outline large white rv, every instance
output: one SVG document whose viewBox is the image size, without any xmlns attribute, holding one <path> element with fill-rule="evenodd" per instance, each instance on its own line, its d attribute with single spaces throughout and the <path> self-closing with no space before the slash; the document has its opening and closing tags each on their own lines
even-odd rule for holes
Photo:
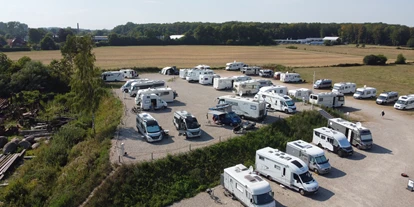
<svg viewBox="0 0 414 207">
<path fill-rule="evenodd" d="M 313 143 L 321 148 L 326 149 L 332 152 L 337 153 L 340 157 L 349 156 L 353 154 L 353 150 L 352 147 L 347 139 L 343 133 L 324 127 L 320 127 L 322 128 L 317 128 L 313 130 L 313 137 L 312 141 Z"/>
<path fill-rule="evenodd" d="M 163 109 L 167 108 L 168 104 L 156 94 L 141 94 L 141 95 L 138 100 L 137 105 L 143 110 L 150 110 Z"/>
<path fill-rule="evenodd" d="M 124 79 L 124 73 L 119 71 L 106 71 L 108 72 L 103 72 L 101 75 L 103 80 L 106 82 L 110 82 L 115 81 L 113 82 L 119 81 L 123 81 Z"/>
<path fill-rule="evenodd" d="M 195 69 L 211 69 L 211 67 L 207 65 L 199 65 L 195 66 Z"/>
<path fill-rule="evenodd" d="M 294 113 L 296 112 L 296 108 L 295 103 L 289 96 L 281 94 L 270 92 L 259 92 L 259 93 L 255 95 L 254 99 L 259 100 L 263 100 L 267 103 L 269 108 L 279 111 L 282 111 L 286 113 Z"/>
<path fill-rule="evenodd" d="M 273 77 L 273 70 L 269 69 L 263 69 L 259 71 L 259 76 L 264 77 L 271 77 L 269 78 Z"/>
<path fill-rule="evenodd" d="M 186 78 L 188 74 L 189 70 L 192 70 L 190 69 L 180 69 L 179 72 L 179 77 L 183 79 L 187 79 Z"/>
<path fill-rule="evenodd" d="M 238 62 L 234 61 L 234 62 L 227 63 L 226 66 L 225 70 L 239 70 L 244 67 L 245 67 L 249 66 L 247 65 L 242 62 Z"/>
<path fill-rule="evenodd" d="M 207 69 L 193 69 L 189 71 L 188 72 L 186 79 L 189 82 L 199 82 L 199 76 L 202 75 L 212 75 L 214 74 L 213 70 Z"/>
<path fill-rule="evenodd" d="M 214 78 L 220 78 L 220 75 L 216 74 L 207 74 L 205 75 L 200 75 L 199 78 L 199 83 L 203 85 L 212 85 L 213 83 Z"/>
<path fill-rule="evenodd" d="M 333 118 L 328 120 L 328 127 L 344 134 L 347 138 L 349 142 L 350 143 L 360 149 L 371 149 L 373 144 L 373 139 L 370 130 L 362 126 L 360 122 L 354 123 L 348 121 L 340 118 Z"/>
<path fill-rule="evenodd" d="M 296 157 L 300 159 L 305 162 L 308 166 L 310 170 L 315 172 L 318 174 L 324 174 L 329 172 L 331 168 L 329 161 L 330 160 L 325 157 L 325 154 L 323 150 L 302 140 L 297 140 L 289 142 L 288 142 L 286 146 L 286 153 Z"/>
<path fill-rule="evenodd" d="M 262 68 L 255 66 L 251 66 L 253 67 L 244 67 L 242 73 L 246 75 L 259 75 L 259 73 L 261 69 Z"/>
<path fill-rule="evenodd" d="M 255 163 L 256 167 L 256 171 L 262 175 L 270 180 L 273 180 L 289 188 L 299 191 L 301 195 L 318 192 L 319 187 L 318 182 L 314 180 L 311 174 L 308 170 L 308 166 L 300 159 L 270 147 L 266 147 L 256 151 Z"/>
<path fill-rule="evenodd" d="M 245 206 L 250 207 L 276 207 L 275 199 L 273 198 L 274 194 L 269 183 L 265 180 L 259 176 L 255 174 L 252 167 L 248 168 L 241 164 L 224 169 L 224 172 L 221 176 L 221 184 L 225 189 L 228 192 Z"/>
<path fill-rule="evenodd" d="M 138 77 L 138 73 L 134 70 L 130 69 L 121 69 L 120 72 L 124 73 L 124 78 L 134 78 Z"/>
<path fill-rule="evenodd" d="M 218 104 L 226 104 L 226 103 L 232 106 L 232 111 L 236 113 L 240 118 L 248 118 L 258 120 L 263 120 L 266 116 L 267 115 L 266 104 L 264 101 L 255 100 L 251 98 L 247 98 L 231 95 L 226 95 L 224 96 L 220 96 L 218 99 Z"/>
<path fill-rule="evenodd" d="M 240 76 L 233 76 L 232 79 L 233 77 L 235 81 L 234 82 L 246 81 L 251 80 L 252 80 L 252 78 L 248 76 L 244 75 Z"/>
<path fill-rule="evenodd" d="M 213 81 L 213 88 L 217 90 L 225 90 L 232 89 L 233 87 L 233 83 L 235 82 L 235 78 L 233 77 L 223 77 L 219 78 L 214 78 Z"/>
<path fill-rule="evenodd" d="M 255 79 L 255 81 L 259 82 L 260 86 L 259 84 L 259 88 L 265 87 L 267 86 L 271 86 L 274 84 L 270 81 L 272 80 L 264 79 Z"/>
<path fill-rule="evenodd" d="M 376 97 L 376 88 L 370 87 L 365 87 L 361 88 L 357 88 L 355 93 L 353 95 L 354 98 L 357 99 L 372 98 Z"/>
<path fill-rule="evenodd" d="M 376 103 L 379 104 L 388 104 L 396 102 L 398 99 L 398 92 L 392 91 L 387 91 L 389 92 L 384 92 L 380 94 L 376 100 Z"/>
<path fill-rule="evenodd" d="M 129 89 L 130 89 L 132 83 L 137 82 L 142 82 L 149 81 L 149 79 L 129 79 L 131 80 L 127 80 L 123 86 L 121 87 L 121 91 L 127 93 L 129 93 Z"/>
<path fill-rule="evenodd" d="M 145 138 L 147 142 L 151 142 L 160 141 L 164 138 L 167 133 L 168 135 L 168 130 L 163 130 L 159 125 L 156 119 L 151 116 L 150 114 L 146 113 L 141 113 L 136 116 L 136 126 L 139 134 L 140 134 Z"/>
<path fill-rule="evenodd" d="M 325 106 L 330 108 L 341 107 L 345 104 L 345 100 L 344 95 L 340 93 L 328 92 L 322 92 L 324 93 L 312 94 L 310 95 L 309 100 L 310 103 L 313 104 Z"/>
<path fill-rule="evenodd" d="M 129 92 L 130 97 L 135 97 L 137 94 L 138 90 L 152 88 L 164 87 L 165 85 L 165 81 L 161 80 L 152 80 L 148 81 L 138 82 L 133 82 L 130 87 Z"/>
<path fill-rule="evenodd" d="M 173 123 L 177 130 L 183 130 L 185 135 L 187 139 L 188 138 L 200 137 L 202 133 L 201 126 L 198 122 L 195 116 L 186 111 L 176 111 L 175 113 L 174 111 Z"/>
<path fill-rule="evenodd" d="M 233 92 L 241 96 L 245 94 L 249 95 L 252 94 L 256 94 L 259 90 L 260 83 L 254 80 L 247 80 L 249 81 L 234 82 L 233 87 Z"/>
<path fill-rule="evenodd" d="M 396 103 L 394 104 L 394 108 L 397 109 L 403 110 L 408 109 L 413 109 L 414 107 L 414 94 L 412 94 L 410 95 L 400 96 Z"/>
<path fill-rule="evenodd" d="M 177 96 L 177 94 L 175 91 L 168 87 L 163 87 L 165 88 L 151 88 L 138 90 L 135 99 L 135 104 L 138 104 L 140 101 L 141 95 L 146 94 L 155 94 L 161 98 L 163 100 L 168 103 L 171 102 L 173 102 Z"/>
<path fill-rule="evenodd" d="M 347 82 L 342 82 L 338 83 L 335 83 L 333 87 L 332 92 L 338 92 L 343 94 L 354 93 L 355 93 L 356 89 L 356 85 L 355 83 Z"/>
<path fill-rule="evenodd" d="M 281 73 L 280 76 L 280 81 L 286 83 L 298 82 L 302 82 L 301 76 L 297 73 L 291 73 L 285 72 L 287 73 Z"/>
<path fill-rule="evenodd" d="M 289 96 L 299 99 L 301 99 L 305 101 L 308 101 L 311 94 L 312 94 L 312 90 L 305 88 L 299 88 L 301 89 L 297 89 L 289 90 L 288 92 Z"/>
<path fill-rule="evenodd" d="M 274 85 L 270 86 L 265 86 L 260 88 L 259 92 L 270 92 L 277 93 L 281 94 L 286 95 L 288 94 L 288 90 L 286 86 L 278 85 Z"/>
</svg>

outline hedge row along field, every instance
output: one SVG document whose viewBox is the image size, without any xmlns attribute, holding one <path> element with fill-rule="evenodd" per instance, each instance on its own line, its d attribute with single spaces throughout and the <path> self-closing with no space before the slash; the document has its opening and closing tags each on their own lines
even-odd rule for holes
<svg viewBox="0 0 414 207">
<path fill-rule="evenodd" d="M 242 163 L 247 166 L 254 165 L 255 150 L 268 146 L 284 150 L 287 142 L 293 140 L 302 139 L 306 141 L 311 141 L 312 133 L 313 128 L 326 126 L 327 120 L 320 115 L 317 111 L 304 111 L 284 120 L 280 120 L 270 125 L 263 127 L 256 132 L 252 132 L 240 137 L 208 147 L 177 155 L 170 155 L 163 159 L 151 162 L 146 162 L 134 165 L 121 166 L 117 173 L 112 177 L 96 192 L 94 196 L 87 205 L 92 206 L 164 206 L 169 205 L 184 198 L 192 197 L 210 187 L 218 185 L 220 176 L 224 168 L 237 164 Z"/>
</svg>

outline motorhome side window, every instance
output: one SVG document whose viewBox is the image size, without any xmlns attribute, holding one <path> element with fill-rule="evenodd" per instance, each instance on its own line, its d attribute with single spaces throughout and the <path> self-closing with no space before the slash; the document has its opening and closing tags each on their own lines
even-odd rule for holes
<svg viewBox="0 0 414 207">
<path fill-rule="evenodd" d="M 315 130 L 315 135 L 319 137 L 320 137 L 320 133 L 316 131 Z"/>
<path fill-rule="evenodd" d="M 280 170 L 280 166 L 276 165 L 274 165 L 274 168 L 278 170 Z"/>
<path fill-rule="evenodd" d="M 170 93 L 168 92 L 162 92 L 161 96 L 162 95 L 168 95 Z"/>
<path fill-rule="evenodd" d="M 260 156 L 259 155 L 259 159 L 264 161 L 265 160 L 264 157 Z"/>
<path fill-rule="evenodd" d="M 325 140 L 326 137 L 322 135 L 321 137 L 320 135 L 321 139 Z"/>
<path fill-rule="evenodd" d="M 258 108 L 254 105 L 252 105 L 251 104 L 250 109 L 255 110 Z"/>
<path fill-rule="evenodd" d="M 236 183 L 236 187 L 239 191 L 243 193 L 244 191 L 243 186 L 238 185 L 238 183 Z"/>
<path fill-rule="evenodd" d="M 299 177 L 297 174 L 292 174 L 294 175 L 293 178 L 298 182 L 300 182 Z"/>
<path fill-rule="evenodd" d="M 333 139 L 331 138 L 326 139 L 329 141 L 327 142 L 331 142 L 329 143 L 333 144 Z"/>
<path fill-rule="evenodd" d="M 323 101 L 323 98 L 320 98 L 319 101 Z"/>
</svg>

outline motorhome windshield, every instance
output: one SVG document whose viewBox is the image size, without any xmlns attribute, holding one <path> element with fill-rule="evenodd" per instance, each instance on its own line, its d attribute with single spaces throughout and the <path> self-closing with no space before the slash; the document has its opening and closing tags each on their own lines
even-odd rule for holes
<svg viewBox="0 0 414 207">
<path fill-rule="evenodd" d="M 342 88 L 339 86 L 334 86 L 333 89 L 340 90 Z"/>
<path fill-rule="evenodd" d="M 286 104 L 289 106 L 294 106 L 295 105 L 293 101 L 291 100 L 287 101 L 286 100 Z"/>
<path fill-rule="evenodd" d="M 381 100 L 386 100 L 387 97 L 383 95 L 381 95 L 377 98 Z"/>
<path fill-rule="evenodd" d="M 196 118 L 188 117 L 190 118 L 186 118 L 185 121 L 187 125 L 187 128 L 190 129 L 195 129 L 199 128 L 199 124 Z"/>
<path fill-rule="evenodd" d="M 255 195 L 253 196 L 253 200 L 254 204 L 259 205 L 261 205 L 269 203 L 274 201 L 274 199 L 271 192 L 267 192 L 269 193 L 265 193 L 260 195 Z"/>
<path fill-rule="evenodd" d="M 155 121 L 148 121 L 147 123 L 146 121 L 147 131 L 149 133 L 156 133 L 160 131 L 160 128 L 157 122 Z"/>
<path fill-rule="evenodd" d="M 360 91 L 358 90 L 354 93 L 357 94 L 362 95 L 363 93 L 363 91 Z"/>
<path fill-rule="evenodd" d="M 372 141 L 372 136 L 370 130 L 363 130 L 360 132 L 361 136 L 361 140 L 364 141 Z"/>
<path fill-rule="evenodd" d="M 345 148 L 350 147 L 350 144 L 346 138 L 342 138 L 344 139 L 338 139 L 338 140 L 340 147 Z"/>
<path fill-rule="evenodd" d="M 307 183 L 313 181 L 313 179 L 312 175 L 308 172 L 304 173 L 299 175 L 299 176 L 302 182 L 303 183 Z"/>
<path fill-rule="evenodd" d="M 322 155 L 322 156 L 315 157 L 315 159 L 316 163 L 321 164 L 327 163 L 328 161 L 325 156 L 326 155 Z"/>
<path fill-rule="evenodd" d="M 407 103 L 408 102 L 403 100 L 399 100 L 395 103 L 400 104 L 406 105 Z"/>
<path fill-rule="evenodd" d="M 318 80 L 314 83 L 317 85 L 321 84 L 321 80 Z"/>
</svg>

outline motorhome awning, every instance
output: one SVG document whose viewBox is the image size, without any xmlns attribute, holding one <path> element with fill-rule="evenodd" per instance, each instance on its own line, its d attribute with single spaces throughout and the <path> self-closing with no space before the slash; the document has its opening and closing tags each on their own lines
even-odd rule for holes
<svg viewBox="0 0 414 207">
<path fill-rule="evenodd" d="M 220 111 L 216 111 L 212 110 L 207 113 L 215 115 L 221 115 L 226 114 L 226 112 Z"/>
</svg>

